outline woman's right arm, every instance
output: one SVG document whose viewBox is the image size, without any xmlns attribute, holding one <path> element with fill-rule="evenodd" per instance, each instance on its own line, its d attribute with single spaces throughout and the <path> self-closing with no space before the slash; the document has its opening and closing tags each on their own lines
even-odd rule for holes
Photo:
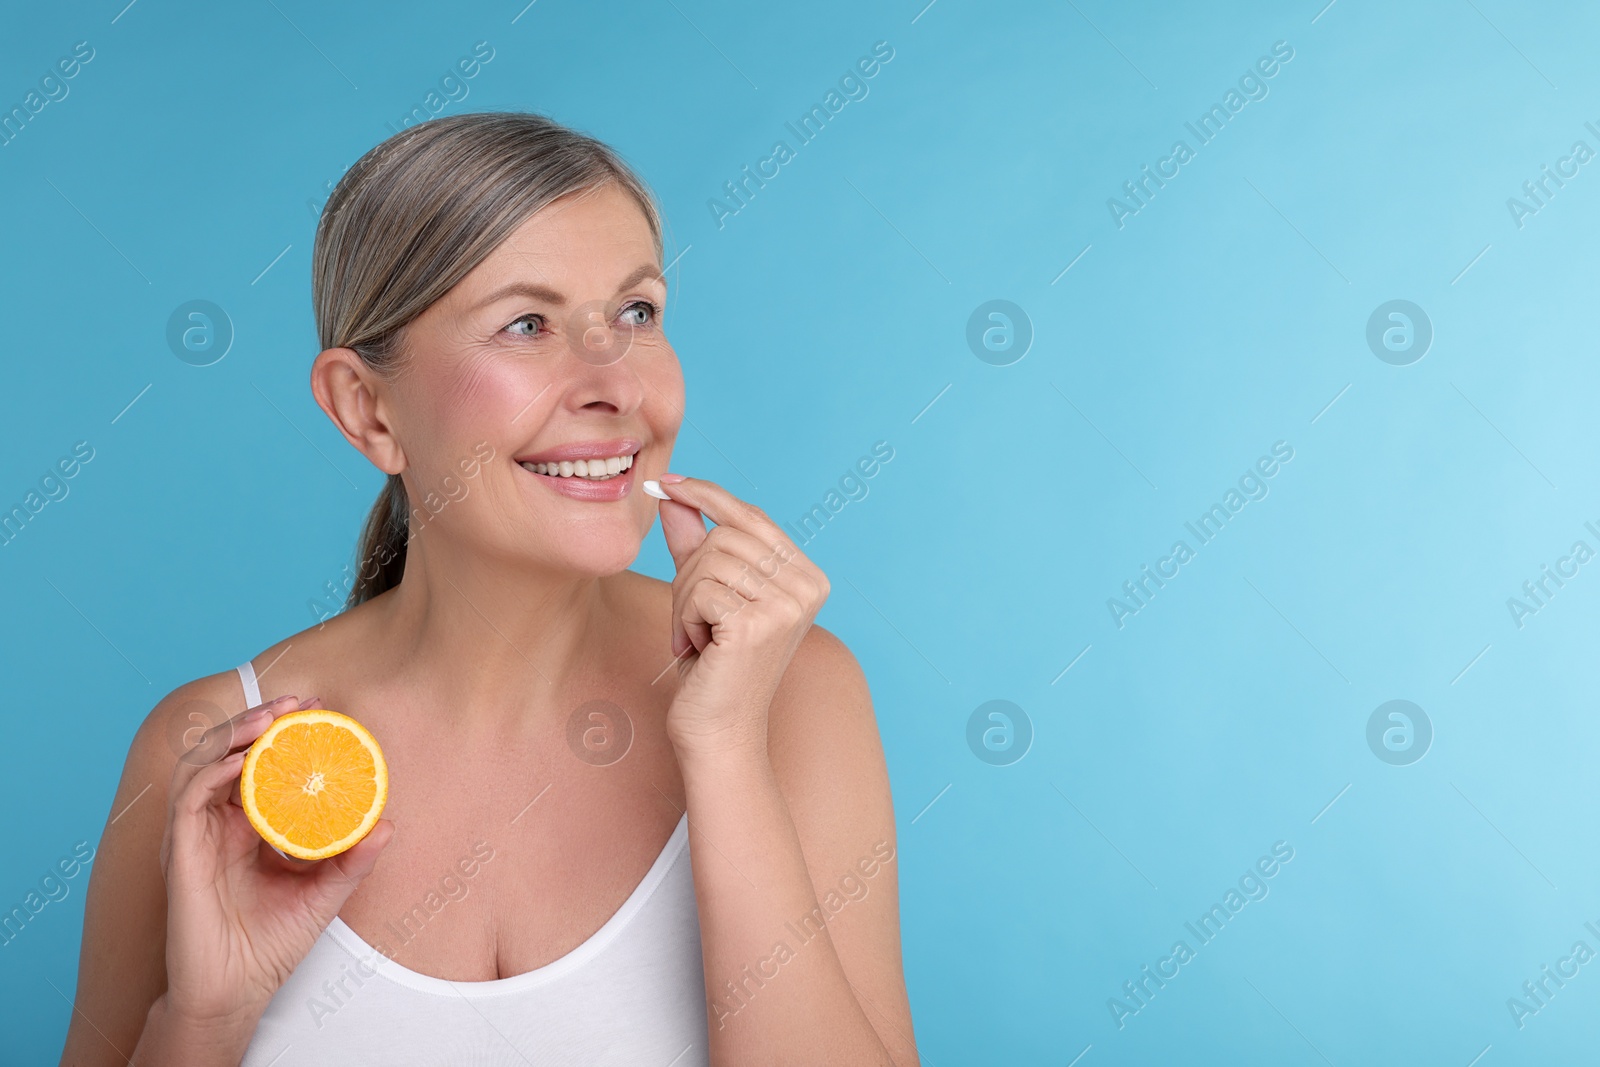
<svg viewBox="0 0 1600 1067">
<path fill-rule="evenodd" d="M 306 865 L 283 859 L 258 837 L 235 800 L 244 750 L 279 715 L 299 706 L 290 698 L 253 708 L 199 737 L 185 717 L 196 707 L 212 711 L 228 699 L 230 675 L 216 675 L 177 689 L 155 708 L 134 739 L 90 875 L 77 993 L 62 1066 L 238 1064 L 267 1003 L 372 866 L 394 828 L 385 819 L 356 847 L 336 858 Z"/>
<path fill-rule="evenodd" d="M 182 707 L 218 707 L 230 694 L 223 691 L 223 675 L 191 681 L 166 696 L 147 717 L 133 739 L 90 872 L 78 973 L 77 992 L 61 1067 L 95 1067 L 128 1064 L 145 1026 L 147 1016 L 165 989 L 165 937 L 167 904 L 160 853 L 168 812 L 168 790 L 178 756 L 167 735 L 183 738 Z"/>
</svg>

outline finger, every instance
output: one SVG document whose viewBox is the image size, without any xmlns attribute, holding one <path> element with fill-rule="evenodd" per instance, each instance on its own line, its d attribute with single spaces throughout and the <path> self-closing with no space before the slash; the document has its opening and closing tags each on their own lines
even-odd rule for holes
<svg viewBox="0 0 1600 1067">
<path fill-rule="evenodd" d="M 700 479 L 685 478 L 675 482 L 660 481 L 661 489 L 671 497 L 671 501 L 696 509 L 719 526 L 729 526 L 755 534 L 764 541 L 774 544 L 788 540 L 777 525 L 757 507 L 737 497 L 716 483 Z"/>
<path fill-rule="evenodd" d="M 312 875 L 318 900 L 318 916 L 329 922 L 362 880 L 371 872 L 395 832 L 392 820 L 379 819 L 370 832 L 357 844 L 339 855 L 319 862 Z"/>
<path fill-rule="evenodd" d="M 176 763 L 169 795 L 178 795 L 201 767 L 212 764 L 227 755 L 254 742 L 265 730 L 275 717 L 294 708 L 294 697 L 284 696 L 251 708 L 206 730 L 195 744 L 181 753 Z"/>
<path fill-rule="evenodd" d="M 788 575 L 781 581 L 797 599 L 819 606 L 828 597 L 829 585 L 824 573 L 797 548 L 781 528 L 757 507 L 736 497 L 715 483 L 687 478 L 672 483 L 664 479 L 660 483 L 665 491 L 678 496 L 677 490 L 685 490 L 683 503 L 694 507 L 717 524 L 716 529 L 751 534 L 759 544 L 770 546 L 769 558 L 763 564 L 763 575 L 786 571 Z M 663 506 L 677 501 L 662 501 Z"/>
<path fill-rule="evenodd" d="M 748 602 L 754 602 L 761 598 L 765 582 L 748 563 L 738 557 L 721 551 L 702 549 L 673 583 L 673 611 L 675 620 L 682 617 L 684 608 L 695 589 L 704 581 L 708 580 L 725 586 Z M 772 590 L 766 589 L 767 595 L 771 595 Z"/>
<path fill-rule="evenodd" d="M 664 538 L 676 565 L 681 568 L 706 539 L 707 532 L 701 513 L 694 507 L 672 501 L 660 501 L 658 509 Z"/>
<path fill-rule="evenodd" d="M 225 803 L 228 792 L 241 770 L 245 755 L 241 750 L 218 761 L 195 770 L 181 791 L 173 795 L 166 834 L 163 843 L 163 862 L 178 863 L 189 857 L 196 842 L 202 838 L 208 809 L 219 801 Z"/>
<path fill-rule="evenodd" d="M 797 596 L 809 595 L 822 581 L 821 571 L 786 540 L 773 545 L 752 534 L 729 526 L 717 526 L 709 532 L 701 553 L 713 550 L 738 558 L 749 570 L 751 587 L 756 589 L 773 582 Z"/>
<path fill-rule="evenodd" d="M 680 620 L 680 609 L 686 593 L 702 576 L 715 578 L 734 588 L 751 601 L 771 596 L 774 588 L 783 590 L 796 600 L 819 605 L 826 598 L 825 580 L 818 569 L 786 542 L 770 546 L 754 535 L 732 527 L 717 526 L 707 533 L 703 542 L 680 567 L 673 583 L 673 610 L 671 628 L 671 651 L 677 657 L 693 647 Z M 701 563 L 721 556 L 714 569 L 708 570 Z"/>
<path fill-rule="evenodd" d="M 725 554 L 717 551 L 712 542 L 725 540 L 708 533 L 698 548 L 679 563 L 678 570 L 671 584 L 671 651 L 677 657 L 697 645 L 690 640 L 682 618 L 682 607 L 690 591 L 702 578 L 724 576 L 731 582 L 737 579 L 736 564 Z"/>
<path fill-rule="evenodd" d="M 741 591 L 750 586 L 749 575 L 741 561 L 724 553 L 707 550 L 708 544 L 695 554 L 686 568 L 678 573 L 672 584 L 672 651 L 675 656 L 682 655 L 691 648 L 702 649 L 710 639 L 710 630 L 696 623 L 691 634 L 691 621 L 686 615 L 685 609 L 694 591 L 705 581 L 722 584 L 732 590 Z"/>
<path fill-rule="evenodd" d="M 180 788 L 179 779 L 190 780 L 198 769 L 211 765 L 226 755 L 242 752 L 256 742 L 278 718 L 306 705 L 292 694 L 286 694 L 245 710 L 208 730 L 195 747 L 184 753 L 173 773 L 175 794 Z M 234 784 L 230 785 L 229 801 L 235 806 L 243 806 L 238 790 L 238 776 L 234 776 Z"/>
<path fill-rule="evenodd" d="M 729 586 L 712 579 L 702 579 L 691 588 L 683 604 L 681 618 L 687 636 L 697 651 L 702 651 L 711 641 L 714 625 L 750 606 L 750 602 Z"/>
<path fill-rule="evenodd" d="M 252 741 L 266 728 L 272 717 L 268 709 L 255 707 L 211 728 L 196 745 L 182 753 L 174 765 L 169 795 L 175 803 L 204 771 L 217 765 L 219 761 L 239 750 L 236 739 L 247 735 Z"/>
<path fill-rule="evenodd" d="M 186 814 L 196 815 L 225 797 L 233 782 L 239 777 L 246 754 L 243 750 L 234 752 L 220 760 L 201 769 L 188 784 L 179 799 L 179 810 Z"/>
</svg>

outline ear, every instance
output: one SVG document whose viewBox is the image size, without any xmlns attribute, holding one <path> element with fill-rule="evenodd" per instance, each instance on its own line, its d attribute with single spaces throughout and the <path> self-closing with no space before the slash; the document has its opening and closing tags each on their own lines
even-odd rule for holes
<svg viewBox="0 0 1600 1067">
<path fill-rule="evenodd" d="M 311 387 L 317 403 L 347 440 L 381 470 L 388 474 L 400 474 L 408 465 L 402 446 L 393 433 L 384 382 L 353 349 L 340 347 L 324 350 L 316 357 L 311 370 Z"/>
</svg>

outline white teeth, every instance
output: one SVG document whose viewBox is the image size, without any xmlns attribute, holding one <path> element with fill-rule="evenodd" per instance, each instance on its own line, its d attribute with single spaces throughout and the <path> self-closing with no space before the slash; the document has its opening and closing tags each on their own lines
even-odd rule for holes
<svg viewBox="0 0 1600 1067">
<path fill-rule="evenodd" d="M 633 461 L 632 455 L 601 459 L 563 461 L 548 463 L 523 463 L 524 467 L 534 473 L 557 477 L 583 477 L 592 480 L 605 480 L 631 468 Z"/>
</svg>

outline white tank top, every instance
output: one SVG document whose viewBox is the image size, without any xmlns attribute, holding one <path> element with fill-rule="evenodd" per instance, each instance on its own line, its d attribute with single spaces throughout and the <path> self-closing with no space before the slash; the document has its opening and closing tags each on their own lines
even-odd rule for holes
<svg viewBox="0 0 1600 1067">
<path fill-rule="evenodd" d="M 378 952 L 336 916 L 267 1006 L 240 1067 L 326 1067 L 369 1064 L 492 1067 L 594 1064 L 657 1067 L 707 1067 L 709 1051 L 700 937 L 685 815 L 644 877 L 618 910 L 588 939 L 561 958 L 529 972 L 498 980 L 454 982 L 411 971 Z M 262 703 L 252 663 L 238 666 L 248 708 Z"/>
</svg>

